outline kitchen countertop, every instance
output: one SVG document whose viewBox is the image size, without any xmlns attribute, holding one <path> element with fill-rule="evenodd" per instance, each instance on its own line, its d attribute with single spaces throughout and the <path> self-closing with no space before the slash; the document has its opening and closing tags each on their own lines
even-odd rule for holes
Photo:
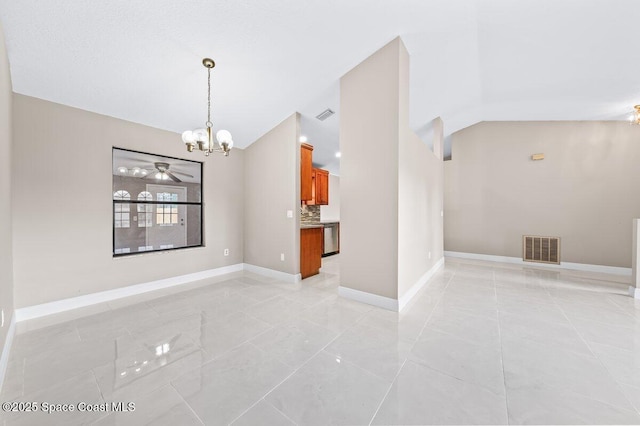
<svg viewBox="0 0 640 426">
<path fill-rule="evenodd" d="M 321 228 L 327 225 L 335 224 L 339 224 L 339 221 L 321 221 L 321 222 L 309 224 L 302 224 L 300 225 L 300 229 L 306 229 Z"/>
</svg>

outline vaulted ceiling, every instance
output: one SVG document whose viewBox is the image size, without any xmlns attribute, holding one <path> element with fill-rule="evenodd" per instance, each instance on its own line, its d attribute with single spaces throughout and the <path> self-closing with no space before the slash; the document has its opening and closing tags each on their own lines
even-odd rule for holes
<svg viewBox="0 0 640 426">
<path fill-rule="evenodd" d="M 15 92 L 177 132 L 202 126 L 206 118 L 206 73 L 200 59 L 209 55 L 218 63 L 212 74 L 214 128 L 230 129 L 237 147 L 245 147 L 296 110 L 303 114 L 302 128 L 316 148 L 315 161 L 335 171 L 339 114 L 321 123 L 313 117 L 328 107 L 339 111 L 339 77 L 399 34 L 411 55 L 411 127 L 422 136 L 428 135 L 431 119 L 443 117 L 446 135 L 483 120 L 623 120 L 640 100 L 640 57 L 637 47 L 640 6 L 632 0 L 309 0 L 169 0 L 103 1 L 69 0 L 0 0 L 0 20 L 4 28 Z"/>
</svg>

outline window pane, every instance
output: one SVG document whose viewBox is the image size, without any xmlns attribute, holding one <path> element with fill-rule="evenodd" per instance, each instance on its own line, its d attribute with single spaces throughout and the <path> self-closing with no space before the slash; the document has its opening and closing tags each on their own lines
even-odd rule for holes
<svg viewBox="0 0 640 426">
<path fill-rule="evenodd" d="M 158 221 L 159 226 L 137 226 L 133 223 L 133 228 L 129 227 L 131 223 L 129 219 L 123 220 L 120 227 L 115 226 L 115 249 L 128 249 L 130 253 L 175 248 L 198 246 L 202 245 L 201 234 L 201 215 L 202 207 L 198 205 L 178 205 L 178 213 L 157 214 L 149 213 L 149 218 Z M 138 215 L 138 223 L 145 223 L 145 218 L 143 213 Z"/>
</svg>

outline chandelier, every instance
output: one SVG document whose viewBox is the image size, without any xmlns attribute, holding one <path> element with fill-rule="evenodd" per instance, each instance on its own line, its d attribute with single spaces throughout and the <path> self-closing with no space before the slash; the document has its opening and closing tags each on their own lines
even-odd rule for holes
<svg viewBox="0 0 640 426">
<path fill-rule="evenodd" d="M 215 62 L 209 58 L 203 58 L 202 63 L 207 70 L 208 94 L 208 107 L 207 120 L 205 124 L 206 128 L 202 128 L 194 130 L 188 130 L 182 133 L 182 139 L 186 146 L 188 151 L 191 152 L 196 148 L 204 152 L 206 156 L 213 152 L 219 152 L 224 154 L 224 156 L 228 156 L 230 151 L 233 146 L 233 140 L 230 132 L 226 130 L 219 130 L 216 134 L 217 144 L 214 140 L 213 135 L 213 124 L 211 121 L 211 69 L 215 67 Z"/>
<path fill-rule="evenodd" d="M 635 105 L 634 107 L 634 111 L 631 116 L 630 119 L 631 124 L 635 124 L 640 125 L 640 105 Z"/>
</svg>

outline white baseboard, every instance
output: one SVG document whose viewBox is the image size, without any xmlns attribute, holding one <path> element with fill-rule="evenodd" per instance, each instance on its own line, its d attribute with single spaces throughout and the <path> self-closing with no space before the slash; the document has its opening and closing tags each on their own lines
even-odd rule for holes
<svg viewBox="0 0 640 426">
<path fill-rule="evenodd" d="M 1 356 L 0 357 L 0 390 L 1 392 L 9 361 L 10 351 L 15 333 L 16 316 L 15 311 L 11 318 L 11 319 L 4 344 Z"/>
<path fill-rule="evenodd" d="M 529 267 L 541 268 L 562 269 L 574 270 L 590 272 L 604 273 L 616 275 L 631 276 L 631 268 L 617 267 L 601 265 L 585 264 L 577 263 L 563 262 L 559 265 L 525 262 L 520 258 L 471 253 L 444 251 L 445 257 L 469 259 L 516 264 Z"/>
<path fill-rule="evenodd" d="M 375 306 L 392 311 L 399 312 L 399 307 L 398 300 L 362 291 L 340 286 L 338 289 L 340 296 L 359 302 Z"/>
<path fill-rule="evenodd" d="M 243 265 L 245 271 L 251 272 L 266 276 L 272 278 L 287 282 L 296 283 L 301 281 L 301 274 L 291 274 L 271 269 L 249 264 L 245 263 Z"/>
<path fill-rule="evenodd" d="M 399 302 L 399 311 L 402 311 L 404 308 L 410 301 L 418 292 L 432 277 L 436 272 L 436 271 L 444 265 L 444 257 L 443 257 L 426 272 L 420 278 L 404 295 L 400 297 Z"/>
<path fill-rule="evenodd" d="M 16 322 L 24 321 L 88 306 L 166 288 L 189 283 L 200 280 L 243 270 L 243 263 L 193 273 L 124 287 L 56 301 L 22 308 L 16 309 L 14 315 Z"/>
<path fill-rule="evenodd" d="M 424 274 L 420 278 L 399 300 L 341 286 L 338 288 L 340 296 L 356 301 L 396 312 L 400 312 L 426 283 L 428 282 L 438 269 L 444 265 L 444 256 Z"/>
<path fill-rule="evenodd" d="M 629 288 L 629 292 L 630 296 L 636 299 L 640 299 L 640 288 L 635 288 L 637 287 L 630 286 Z"/>
</svg>

